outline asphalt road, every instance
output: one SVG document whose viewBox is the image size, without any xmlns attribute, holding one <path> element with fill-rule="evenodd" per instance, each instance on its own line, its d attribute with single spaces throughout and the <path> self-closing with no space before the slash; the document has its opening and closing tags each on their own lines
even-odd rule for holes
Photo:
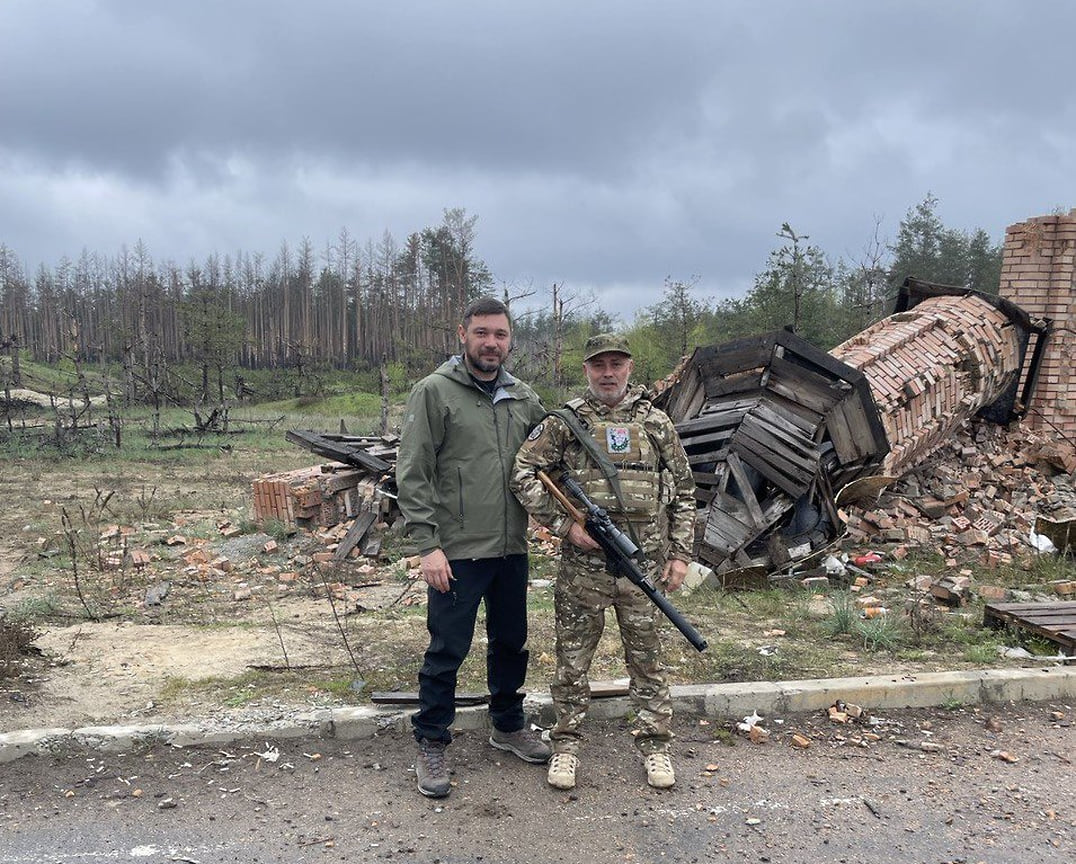
<svg viewBox="0 0 1076 864">
<path fill-rule="evenodd" d="M 71 753 L 23 758 L 0 767 L 0 864 L 42 864 L 46 862 L 209 862 L 406 861 L 421 864 L 567 862 L 1032 862 L 1071 864 L 1076 858 L 1076 709 L 1066 705 L 1027 704 L 1000 708 L 885 712 L 874 726 L 833 724 L 822 714 L 765 719 L 771 738 L 761 745 L 730 736 L 719 722 L 682 718 L 673 752 L 679 783 L 663 793 L 647 788 L 625 724 L 592 722 L 578 789 L 559 793 L 544 784 L 544 767 L 527 765 L 489 746 L 480 732 L 463 732 L 449 750 L 456 785 L 448 800 L 426 800 L 414 789 L 413 745 L 406 734 L 391 730 L 366 740 L 253 741 L 221 747 L 157 748 L 138 754 Z M 811 740 L 806 750 L 790 746 L 794 731 Z"/>
</svg>

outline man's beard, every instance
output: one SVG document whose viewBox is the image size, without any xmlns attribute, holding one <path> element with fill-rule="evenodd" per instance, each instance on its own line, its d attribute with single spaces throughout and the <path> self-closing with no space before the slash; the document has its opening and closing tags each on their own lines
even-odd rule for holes
<svg viewBox="0 0 1076 864">
<path fill-rule="evenodd" d="M 466 351 L 465 355 L 468 363 L 472 369 L 485 373 L 490 373 L 497 372 L 504 363 L 504 357 L 499 351 L 489 352 L 481 356 Z"/>
<path fill-rule="evenodd" d="M 594 385 L 588 384 L 588 390 L 595 399 L 609 407 L 615 407 L 626 395 L 628 388 L 627 381 L 625 384 L 614 392 L 603 393 L 595 389 Z"/>
</svg>

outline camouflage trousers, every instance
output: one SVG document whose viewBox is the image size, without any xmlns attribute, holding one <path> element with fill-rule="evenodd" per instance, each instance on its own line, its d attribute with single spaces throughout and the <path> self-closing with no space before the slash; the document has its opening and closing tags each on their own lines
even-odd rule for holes
<svg viewBox="0 0 1076 864">
<path fill-rule="evenodd" d="M 604 557 L 584 554 L 565 547 L 555 588 L 556 672 L 550 689 L 557 720 L 551 735 L 554 752 L 578 754 L 583 738 L 581 730 L 590 701 L 588 673 L 605 624 L 605 610 L 611 606 L 615 611 L 630 681 L 629 694 L 636 711 L 637 732 L 635 742 L 641 753 L 665 752 L 672 737 L 671 728 L 672 710 L 669 690 L 661 662 L 656 608 L 642 591 L 625 578 L 615 578 L 605 570 Z M 652 568 L 651 576 L 657 578 L 657 568 Z"/>
</svg>

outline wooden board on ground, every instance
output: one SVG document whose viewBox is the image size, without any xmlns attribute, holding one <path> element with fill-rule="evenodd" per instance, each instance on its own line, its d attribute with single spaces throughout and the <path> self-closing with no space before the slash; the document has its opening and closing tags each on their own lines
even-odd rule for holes
<svg viewBox="0 0 1076 864">
<path fill-rule="evenodd" d="M 627 682 L 613 681 L 592 681 L 589 683 L 592 699 L 623 697 L 629 695 L 629 686 Z"/>
<path fill-rule="evenodd" d="M 1037 603 L 1005 603 L 987 604 L 984 609 L 984 625 L 997 629 L 1004 627 L 1026 630 L 1061 646 L 1063 653 L 1069 656 L 1076 656 L 1076 601 Z"/>
<path fill-rule="evenodd" d="M 377 514 L 371 511 L 366 511 L 359 514 L 355 519 L 352 525 L 334 553 L 334 561 L 343 561 L 353 548 L 365 537 L 367 532 L 376 520 Z"/>
<path fill-rule="evenodd" d="M 382 691 L 371 693 L 371 702 L 375 704 L 410 706 L 419 706 L 419 694 L 414 691 Z M 459 693 L 455 694 L 455 706 L 460 707 L 486 704 L 489 700 L 488 694 L 470 693 Z"/>
</svg>

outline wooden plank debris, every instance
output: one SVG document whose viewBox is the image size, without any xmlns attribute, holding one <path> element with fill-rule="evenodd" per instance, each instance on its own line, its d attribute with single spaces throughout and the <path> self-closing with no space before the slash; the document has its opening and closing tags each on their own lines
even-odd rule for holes
<svg viewBox="0 0 1076 864">
<path fill-rule="evenodd" d="M 696 480 L 701 525 L 695 554 L 714 569 L 727 585 L 733 583 L 730 570 L 784 565 L 790 561 L 789 549 L 821 548 L 834 540 L 840 529 L 832 501 L 819 499 L 831 493 L 831 483 L 818 480 L 823 471 L 837 471 L 844 479 L 870 472 L 882 459 L 888 447 L 871 396 L 861 374 L 785 330 L 722 345 L 697 349 L 681 368 L 679 379 L 663 388 L 657 398 L 676 424 Z M 806 496 L 810 501 L 804 512 L 817 513 L 828 525 L 823 530 L 788 517 L 799 498 Z M 829 437 L 826 422 L 831 415 L 838 420 L 840 447 Z M 792 529 L 775 540 L 764 535 L 785 523 Z"/>
<path fill-rule="evenodd" d="M 1076 600 L 1044 603 L 991 603 L 984 606 L 984 625 L 995 629 L 1010 628 L 1027 631 L 1058 644 L 1065 655 L 1076 656 Z"/>
<path fill-rule="evenodd" d="M 371 703 L 376 704 L 414 706 L 419 705 L 419 694 L 415 691 L 376 691 L 371 694 Z M 462 692 L 456 692 L 455 697 L 455 703 L 456 707 L 475 706 L 485 704 L 489 702 L 489 694 Z"/>
<path fill-rule="evenodd" d="M 395 449 L 385 450 L 386 439 L 366 436 L 331 435 L 299 430 L 291 430 L 286 433 L 286 439 L 326 458 L 383 474 L 391 471 L 392 463 L 381 457 L 395 453 Z"/>
<path fill-rule="evenodd" d="M 370 527 L 374 524 L 377 518 L 377 512 L 367 510 L 356 517 L 344 538 L 340 542 L 334 553 L 334 561 L 343 561 L 351 551 L 362 541 Z"/>
</svg>

